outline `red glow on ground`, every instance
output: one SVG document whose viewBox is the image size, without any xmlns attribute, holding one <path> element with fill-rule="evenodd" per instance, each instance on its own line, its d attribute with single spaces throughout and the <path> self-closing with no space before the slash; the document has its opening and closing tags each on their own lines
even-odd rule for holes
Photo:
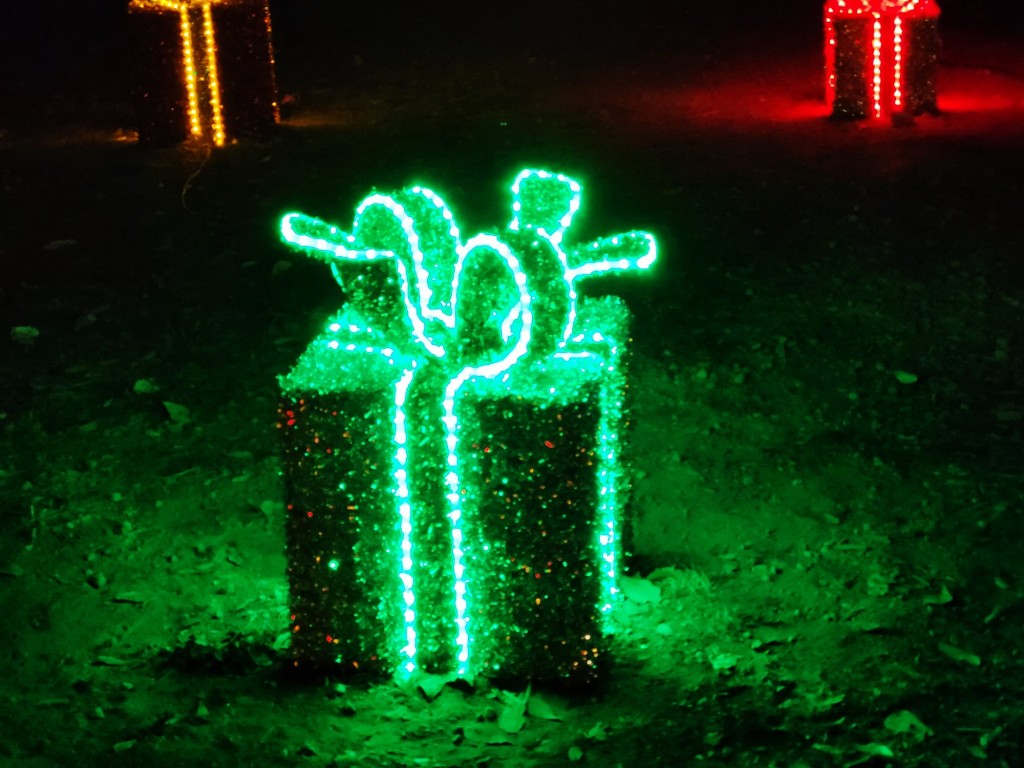
<svg viewBox="0 0 1024 768">
<path fill-rule="evenodd" d="M 999 94 L 982 94 L 972 91 L 951 92 L 943 93 L 941 105 L 942 111 L 949 114 L 995 112 L 1016 110 L 1020 111 L 1024 108 L 1024 104 L 1019 97 Z"/>
<path fill-rule="evenodd" d="M 790 145 L 798 154 L 840 150 L 854 140 L 911 142 L 920 135 L 954 138 L 969 136 L 1014 140 L 1024 131 L 1024 47 L 1011 41 L 998 42 L 989 35 L 969 35 L 947 24 L 939 24 L 943 40 L 938 86 L 939 116 L 925 115 L 895 127 L 890 120 L 830 121 L 826 97 L 822 29 L 809 20 L 802 30 L 787 37 L 754 31 L 696 51 L 685 47 L 632 61 L 574 67 L 558 58 L 524 63 L 522 59 L 497 58 L 468 65 L 459 61 L 430 70 L 400 64 L 368 73 L 359 83 L 311 90 L 284 123 L 284 129 L 328 135 L 336 132 L 401 134 L 413 127 L 416 131 L 455 130 L 522 130 L 525 125 L 538 135 L 560 128 L 573 131 L 595 131 L 630 142 L 716 139 L 720 136 L 764 137 Z M 113 143 L 124 139 L 124 130 L 75 129 L 55 133 L 35 132 L 30 139 L 44 143 Z M 472 110 L 467 107 L 467 93 L 475 94 Z M 739 156 L 717 159 L 741 163 Z"/>
<path fill-rule="evenodd" d="M 1024 128 L 1024 61 L 1006 63 L 1001 55 L 994 58 L 994 63 L 986 63 L 986 57 L 974 55 L 958 66 L 948 66 L 941 69 L 940 90 L 940 108 L 945 112 L 953 114 L 982 113 L 1007 113 L 1016 116 Z"/>
<path fill-rule="evenodd" d="M 604 106 L 598 117 L 613 130 L 623 131 L 634 125 L 638 131 L 686 135 L 730 133 L 781 138 L 791 135 L 802 144 L 813 138 L 815 146 L 826 147 L 850 141 L 851 134 L 885 141 L 887 136 L 903 142 L 921 134 L 954 136 L 981 135 L 992 137 L 1018 135 L 1024 128 L 1024 50 L 1008 44 L 1001 47 L 986 39 L 966 39 L 956 35 L 944 40 L 938 87 L 939 115 L 922 115 L 914 119 L 833 121 L 825 99 L 824 66 L 820 47 L 766 44 L 764 52 L 753 48 L 716 59 L 704 69 L 682 72 L 673 80 L 662 78 L 656 86 L 641 84 L 633 88 L 603 89 L 601 83 L 593 83 L 566 96 L 581 108 L 599 98 Z"/>
</svg>

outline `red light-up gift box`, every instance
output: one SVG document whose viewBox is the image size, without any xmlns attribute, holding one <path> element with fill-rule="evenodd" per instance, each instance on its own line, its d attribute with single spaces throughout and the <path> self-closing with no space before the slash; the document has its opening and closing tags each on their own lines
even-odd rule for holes
<svg viewBox="0 0 1024 768">
<path fill-rule="evenodd" d="M 135 44 L 135 99 L 140 142 L 154 144 L 170 144 L 192 137 L 207 140 L 219 146 L 232 136 L 267 136 L 278 119 L 268 0 L 132 0 L 129 7 Z"/>
<path fill-rule="evenodd" d="M 826 98 L 834 118 L 880 118 L 903 114 L 912 116 L 937 111 L 936 86 L 940 43 L 938 31 L 939 7 L 933 0 L 828 0 L 825 5 Z"/>
<path fill-rule="evenodd" d="M 281 224 L 285 241 L 330 264 L 346 295 L 346 305 L 280 381 L 283 399 L 279 424 L 284 442 L 289 574 L 292 598 L 292 645 L 298 667 L 494 677 L 582 684 L 594 680 L 606 654 L 605 622 L 614 600 L 623 539 L 622 511 L 630 484 L 621 463 L 628 311 L 617 298 L 586 299 L 576 296 L 576 281 L 600 272 L 647 269 L 655 259 L 654 237 L 638 231 L 565 250 L 561 239 L 579 205 L 579 185 L 566 177 L 542 171 L 523 171 L 513 185 L 513 221 L 500 238 L 487 234 L 463 241 L 451 213 L 438 195 L 421 187 L 370 196 L 359 206 L 352 236 L 312 217 L 289 213 Z"/>
</svg>

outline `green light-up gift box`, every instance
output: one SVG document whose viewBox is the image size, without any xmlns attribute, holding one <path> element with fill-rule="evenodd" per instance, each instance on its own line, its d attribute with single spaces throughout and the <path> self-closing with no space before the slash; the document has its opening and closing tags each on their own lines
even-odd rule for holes
<svg viewBox="0 0 1024 768">
<path fill-rule="evenodd" d="M 585 682 L 595 679 L 604 649 L 604 618 L 613 605 L 627 483 L 620 456 L 625 392 L 623 361 L 629 313 L 618 299 L 578 300 L 575 286 L 586 276 L 613 270 L 645 269 L 655 261 L 655 239 L 636 231 L 566 252 L 561 241 L 580 205 L 580 186 L 567 177 L 542 171 L 523 171 L 513 184 L 513 218 L 502 238 L 482 234 L 464 242 L 442 198 L 418 186 L 393 195 L 371 195 L 359 206 L 351 235 L 299 213 L 284 217 L 284 240 L 328 261 L 346 296 L 345 306 L 281 381 L 286 484 L 289 498 L 288 551 L 296 664 L 321 667 Z"/>
</svg>

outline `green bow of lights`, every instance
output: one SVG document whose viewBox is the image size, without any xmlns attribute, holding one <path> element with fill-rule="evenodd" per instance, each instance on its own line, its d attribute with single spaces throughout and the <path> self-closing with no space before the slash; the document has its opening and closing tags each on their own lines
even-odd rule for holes
<svg viewBox="0 0 1024 768">
<path fill-rule="evenodd" d="M 351 234 L 316 218 L 297 213 L 286 214 L 280 227 L 284 240 L 327 262 L 348 297 L 349 309 L 362 317 L 366 325 L 400 337 L 405 335 L 436 358 L 445 358 L 453 348 L 461 359 L 487 355 L 481 326 L 491 325 L 505 341 L 517 336 L 515 362 L 529 353 L 548 355 L 570 342 L 577 313 L 577 284 L 581 278 L 613 270 L 648 269 L 656 259 L 656 244 L 652 234 L 637 232 L 603 238 L 567 252 L 562 241 L 581 205 L 581 185 L 564 175 L 537 170 L 523 170 L 512 184 L 512 217 L 503 241 L 492 235 L 479 234 L 464 243 L 451 211 L 437 194 L 419 185 L 393 195 L 373 194 L 358 206 Z M 393 261 L 394 271 L 362 272 L 346 278 L 345 263 Z"/>
<path fill-rule="evenodd" d="M 358 206 L 351 232 L 301 213 L 289 213 L 281 222 L 282 238 L 328 264 L 346 295 L 346 305 L 283 381 L 317 381 L 321 391 L 338 390 L 358 379 L 360 366 L 338 366 L 338 352 L 383 360 L 394 372 L 393 440 L 395 445 L 392 484 L 401 539 L 398 568 L 404 623 L 401 667 L 409 673 L 417 669 L 418 627 L 413 531 L 415 515 L 437 513 L 430 501 L 417 498 L 415 476 L 430 464 L 414 460 L 413 453 L 434 454 L 434 465 L 442 467 L 446 519 L 450 524 L 452 598 L 456 670 L 462 676 L 470 671 L 471 632 L 467 600 L 467 555 L 462 527 L 465 515 L 460 460 L 459 392 L 468 384 L 508 380 L 510 371 L 550 357 L 564 360 L 594 358 L 602 345 L 618 349 L 600 328 L 576 329 L 579 319 L 577 286 L 582 279 L 607 272 L 649 269 L 656 257 L 656 239 L 646 232 L 629 232 L 568 249 L 563 241 L 581 204 L 581 185 L 564 175 L 527 168 L 512 183 L 512 217 L 502 237 L 481 233 L 464 241 L 450 209 L 436 193 L 418 185 L 394 194 L 372 194 Z M 600 540 L 609 596 L 614 593 L 616 535 L 612 521 Z M 413 439 L 410 420 L 422 419 L 423 412 L 435 414 L 442 427 L 435 440 Z"/>
</svg>

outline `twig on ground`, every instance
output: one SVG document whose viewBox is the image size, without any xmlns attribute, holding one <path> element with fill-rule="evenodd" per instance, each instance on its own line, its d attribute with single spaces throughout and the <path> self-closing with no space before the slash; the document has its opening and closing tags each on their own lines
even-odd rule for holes
<svg viewBox="0 0 1024 768">
<path fill-rule="evenodd" d="M 192 212 L 188 206 L 186 200 L 186 196 L 194 181 L 202 171 L 212 155 L 212 144 L 206 144 L 206 152 L 202 162 L 196 170 L 188 177 L 183 186 L 180 197 L 182 207 L 187 211 Z"/>
</svg>

